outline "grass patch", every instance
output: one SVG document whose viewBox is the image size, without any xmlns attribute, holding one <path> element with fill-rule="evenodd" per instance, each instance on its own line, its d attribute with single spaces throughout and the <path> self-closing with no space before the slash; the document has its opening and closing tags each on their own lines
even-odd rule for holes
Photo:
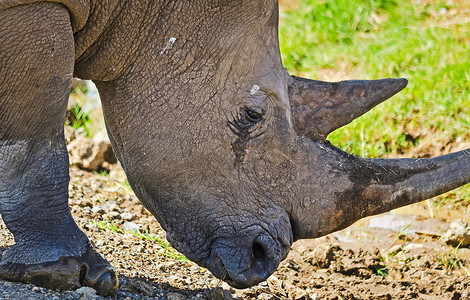
<svg viewBox="0 0 470 300">
<path fill-rule="evenodd" d="M 78 103 L 70 108 L 67 112 L 66 123 L 64 124 L 71 126 L 75 131 L 88 137 L 90 137 L 93 126 L 92 121 L 87 111 L 85 111 Z"/>
<path fill-rule="evenodd" d="M 109 231 L 121 234 L 129 233 L 142 240 L 153 242 L 155 242 L 160 246 L 160 250 L 155 253 L 157 254 L 166 257 L 174 259 L 180 261 L 189 263 L 189 260 L 182 254 L 175 249 L 163 238 L 157 235 L 146 232 L 141 232 L 140 230 L 132 231 L 126 231 L 121 227 L 112 222 L 106 220 L 91 223 L 98 228 L 105 231 Z"/>
<path fill-rule="evenodd" d="M 104 128 L 104 120 L 101 109 L 101 106 L 98 95 L 95 88 L 88 89 L 93 84 L 89 81 L 82 81 L 74 79 L 72 86 L 74 86 L 69 96 L 67 112 L 65 124 L 71 126 L 74 130 L 76 134 L 82 135 L 90 138 Z"/>
</svg>

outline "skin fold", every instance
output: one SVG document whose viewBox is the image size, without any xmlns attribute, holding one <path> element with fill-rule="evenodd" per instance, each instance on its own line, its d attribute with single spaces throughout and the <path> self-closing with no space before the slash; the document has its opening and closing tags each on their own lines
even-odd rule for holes
<svg viewBox="0 0 470 300">
<path fill-rule="evenodd" d="M 329 133 L 353 120 L 404 88 L 408 82 L 404 79 L 327 83 L 290 76 L 281 63 L 278 41 L 278 3 L 272 0 L 210 1 L 197 0 L 163 1 L 0 1 L 0 212 L 16 243 L 1 257 L 0 274 L 3 278 L 59 289 L 91 286 L 104 296 L 113 293 L 118 285 L 114 269 L 95 250 L 73 221 L 67 206 L 68 160 L 62 130 L 72 76 L 94 80 L 100 93 L 107 130 L 114 149 L 138 198 L 162 225 L 171 244 L 189 258 L 235 287 L 249 287 L 266 279 L 286 256 L 292 243 L 297 239 L 317 237 L 345 227 L 360 218 L 426 199 L 470 182 L 470 150 L 427 160 L 404 159 L 390 160 L 360 158 L 347 154 L 325 140 Z"/>
</svg>

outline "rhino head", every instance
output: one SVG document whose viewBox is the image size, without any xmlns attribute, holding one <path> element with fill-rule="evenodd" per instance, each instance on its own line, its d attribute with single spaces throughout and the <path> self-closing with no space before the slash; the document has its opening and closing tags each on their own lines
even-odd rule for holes
<svg viewBox="0 0 470 300">
<path fill-rule="evenodd" d="M 116 19 L 113 25 L 105 28 L 103 36 L 120 41 L 123 50 L 118 51 L 113 43 L 98 39 L 77 61 L 75 73 L 83 78 L 94 78 L 102 97 L 106 124 L 115 150 L 139 199 L 156 217 L 167 232 L 168 241 L 191 260 L 208 269 L 216 276 L 239 288 L 249 287 L 264 280 L 274 272 L 295 240 L 318 237 L 343 228 L 360 218 L 426 199 L 470 182 L 470 155 L 466 151 L 431 159 L 370 159 L 353 156 L 331 145 L 326 139 L 329 133 L 346 124 L 404 88 L 408 82 L 404 79 L 388 79 L 372 81 L 348 81 L 329 83 L 290 76 L 282 65 L 278 42 L 278 8 L 275 0 L 253 1 L 244 0 L 193 5 L 188 1 L 175 1 L 170 5 L 155 8 L 155 18 L 145 18 L 147 11 L 134 9 L 143 16 L 135 16 L 136 20 L 147 20 L 137 30 L 128 19 Z M 104 56 L 115 63 L 102 63 Z"/>
</svg>

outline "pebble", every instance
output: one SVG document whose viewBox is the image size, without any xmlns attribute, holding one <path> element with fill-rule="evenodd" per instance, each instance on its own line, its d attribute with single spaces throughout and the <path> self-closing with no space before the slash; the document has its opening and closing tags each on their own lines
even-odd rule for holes
<svg viewBox="0 0 470 300">
<path fill-rule="evenodd" d="M 141 229 L 141 225 L 133 222 L 125 222 L 122 227 L 124 231 L 129 231 L 133 232 L 138 231 Z"/>
<path fill-rule="evenodd" d="M 208 291 L 208 298 L 214 300 L 226 300 L 233 299 L 233 298 L 230 292 L 227 290 L 220 288 L 215 288 L 213 289 Z"/>
<path fill-rule="evenodd" d="M 182 295 L 178 293 L 170 292 L 169 294 L 168 292 L 166 299 L 169 300 L 182 300 L 186 298 Z"/>
<path fill-rule="evenodd" d="M 79 299 L 82 300 L 92 300 L 96 298 L 96 290 L 90 287 L 83 287 L 76 289 L 75 292 L 80 295 Z"/>
<path fill-rule="evenodd" d="M 153 287 L 148 283 L 144 281 L 142 281 L 137 287 L 140 293 L 141 293 L 147 296 L 153 296 L 154 294 Z"/>
<path fill-rule="evenodd" d="M 135 220 L 135 216 L 132 213 L 126 212 L 122 213 L 121 214 L 121 218 L 126 221 L 131 221 Z"/>
<path fill-rule="evenodd" d="M 337 252 L 342 249 L 340 247 L 336 245 L 324 244 L 320 244 L 315 248 L 313 253 L 312 256 L 312 264 L 319 266 L 321 268 L 328 268 L 331 264 L 336 258 L 336 252 Z"/>
<path fill-rule="evenodd" d="M 455 247 L 470 247 L 470 224 L 465 222 L 462 220 L 456 220 L 451 223 L 449 229 L 444 236 L 446 243 L 451 245 Z"/>
<path fill-rule="evenodd" d="M 105 213 L 104 209 L 100 206 L 94 206 L 91 210 L 92 213 L 103 214 Z"/>
<path fill-rule="evenodd" d="M 282 286 L 282 282 L 276 277 L 273 275 L 267 279 L 267 282 L 270 292 L 275 295 L 280 295 L 284 293 Z"/>
<path fill-rule="evenodd" d="M 274 296 L 270 294 L 264 292 L 262 293 L 259 295 L 258 295 L 257 299 L 260 300 L 270 300 L 274 299 Z"/>
<path fill-rule="evenodd" d="M 81 207 L 91 207 L 92 205 L 92 204 L 89 199 L 85 198 L 81 199 L 77 200 L 76 199 L 75 204 Z"/>
<path fill-rule="evenodd" d="M 107 210 L 109 212 L 120 212 L 121 210 L 121 209 L 117 204 L 116 202 L 110 202 L 112 203 L 108 203 L 107 208 L 105 205 L 105 210 Z"/>
<path fill-rule="evenodd" d="M 203 300 L 208 299 L 201 293 L 197 293 L 199 294 L 195 294 L 197 295 L 192 298 L 192 299 L 197 300 Z"/>
<path fill-rule="evenodd" d="M 112 220 L 120 220 L 121 218 L 121 214 L 119 212 L 115 211 L 111 211 L 103 215 L 104 218 L 107 219 L 105 218 Z"/>
<path fill-rule="evenodd" d="M 293 299 L 297 300 L 304 299 L 308 299 L 309 297 L 306 291 L 294 286 L 293 286 L 291 291 L 289 293 L 289 299 Z"/>
<path fill-rule="evenodd" d="M 231 294 L 235 294 L 236 292 L 235 288 L 231 287 L 230 285 L 225 282 L 223 282 L 221 286 L 223 289 L 228 290 Z"/>
</svg>

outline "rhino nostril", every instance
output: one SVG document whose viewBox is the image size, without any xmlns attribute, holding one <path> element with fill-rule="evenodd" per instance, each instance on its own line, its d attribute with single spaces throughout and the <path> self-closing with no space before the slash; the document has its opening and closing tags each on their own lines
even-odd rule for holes
<svg viewBox="0 0 470 300">
<path fill-rule="evenodd" d="M 264 247 L 259 243 L 255 242 L 252 247 L 252 255 L 255 261 L 262 261 L 265 259 L 266 255 Z"/>
<path fill-rule="evenodd" d="M 269 271 L 269 264 L 267 254 L 265 247 L 261 244 L 257 242 L 254 242 L 252 246 L 252 262 L 251 266 L 253 271 L 255 272 L 256 281 L 258 281 L 258 282 L 266 277 Z"/>
</svg>

